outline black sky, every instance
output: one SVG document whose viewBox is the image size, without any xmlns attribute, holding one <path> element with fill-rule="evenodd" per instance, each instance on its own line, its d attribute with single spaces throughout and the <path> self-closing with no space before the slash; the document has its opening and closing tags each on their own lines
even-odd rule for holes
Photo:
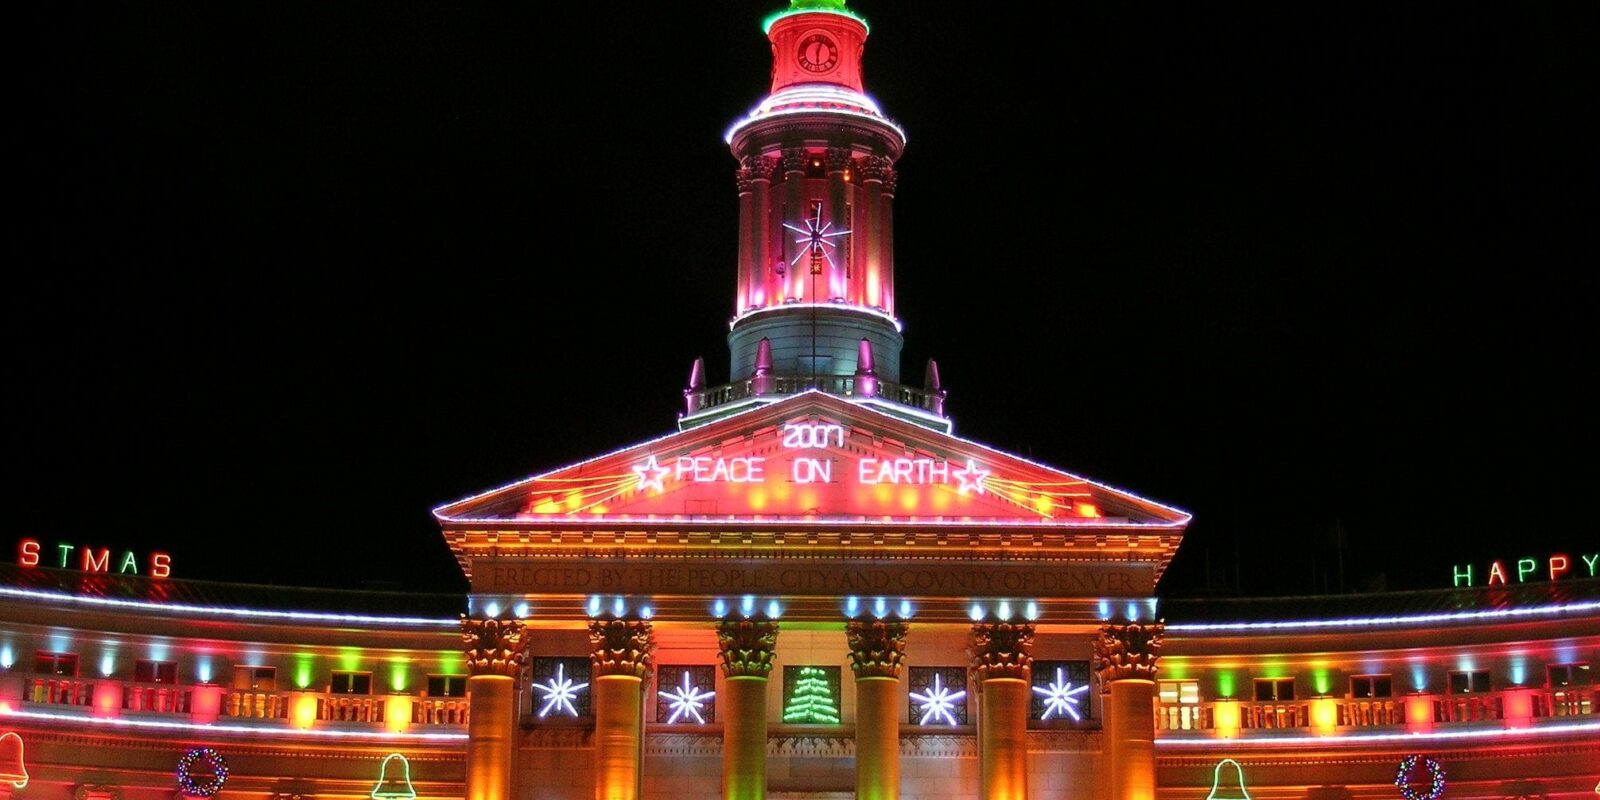
<svg viewBox="0 0 1600 800">
<path fill-rule="evenodd" d="M 180 577 L 453 590 L 463 586 L 427 510 L 444 501 L 670 430 L 690 359 L 704 354 L 716 382 L 726 378 L 725 322 L 731 310 L 736 200 L 723 129 L 764 95 L 770 58 L 758 24 L 775 3 L 43 3 L 12 29 L 22 40 L 10 128 L 11 259 L 5 301 L 12 467 L 4 536 L 172 550 Z M 1198 515 L 1164 590 L 1187 595 L 1213 589 L 1271 594 L 1340 588 L 1333 528 L 1344 527 L 1346 588 L 1446 586 L 1451 562 L 1595 548 L 1594 318 L 1597 162 L 1595 4 L 994 4 L 856 0 L 873 25 L 867 59 L 868 90 L 910 133 L 896 207 L 899 309 L 906 322 L 908 377 L 938 357 L 960 433 L 1189 509 Z"/>
</svg>

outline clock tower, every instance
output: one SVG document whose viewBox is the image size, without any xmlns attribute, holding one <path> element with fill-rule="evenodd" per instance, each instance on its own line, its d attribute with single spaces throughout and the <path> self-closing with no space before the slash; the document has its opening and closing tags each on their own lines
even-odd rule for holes
<svg viewBox="0 0 1600 800">
<path fill-rule="evenodd" d="M 903 341 L 894 301 L 893 201 L 897 182 L 895 164 L 905 148 L 905 134 L 864 92 L 861 66 L 869 25 L 841 0 L 792 0 L 789 7 L 767 18 L 766 31 L 774 55 L 769 96 L 729 129 L 725 138 L 738 162 L 736 176 L 739 204 L 736 295 L 730 331 L 731 368 L 729 385 L 707 389 L 700 364 L 692 373 L 681 426 L 690 427 L 784 395 L 812 389 L 838 395 L 941 430 L 949 430 L 936 368 L 931 362 L 921 386 L 904 385 L 899 364 Z"/>
</svg>

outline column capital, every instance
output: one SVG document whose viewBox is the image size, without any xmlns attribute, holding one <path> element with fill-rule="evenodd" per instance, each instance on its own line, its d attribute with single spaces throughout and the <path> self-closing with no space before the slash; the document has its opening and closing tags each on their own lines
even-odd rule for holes
<svg viewBox="0 0 1600 800">
<path fill-rule="evenodd" d="M 865 156 L 857 160 L 853 168 L 853 173 L 864 183 L 872 182 L 885 183 L 893 180 L 895 172 L 892 159 L 882 156 Z"/>
<path fill-rule="evenodd" d="M 977 682 L 998 678 L 1028 680 L 1033 660 L 1031 650 L 1035 634 L 1035 625 L 1031 622 L 1015 622 L 996 621 L 973 623 L 968 651 Z"/>
<path fill-rule="evenodd" d="M 752 191 L 756 182 L 761 181 L 771 182 L 778 161 L 772 157 L 758 156 L 746 156 L 740 159 L 740 166 L 736 171 L 736 184 L 740 194 Z"/>
<path fill-rule="evenodd" d="M 1103 688 L 1108 689 L 1111 682 L 1132 679 L 1155 680 L 1165 629 L 1163 621 L 1149 623 L 1129 622 L 1108 622 L 1102 625 L 1093 643 L 1094 651 L 1093 669 Z"/>
<path fill-rule="evenodd" d="M 731 619 L 720 621 L 717 625 L 717 636 L 724 677 L 749 677 L 768 678 L 772 669 L 779 626 L 778 621 L 763 619 Z"/>
<path fill-rule="evenodd" d="M 782 172 L 786 175 L 790 173 L 803 173 L 811 156 L 805 148 L 801 147 L 785 148 L 780 151 Z"/>
<path fill-rule="evenodd" d="M 850 148 L 828 148 L 825 153 L 826 164 L 828 173 L 843 173 L 852 168 L 853 164 L 852 152 Z"/>
<path fill-rule="evenodd" d="M 899 678 L 904 664 L 906 639 L 910 624 L 902 620 L 850 620 L 846 626 L 847 642 L 849 646 L 851 666 L 857 678 Z"/>
<path fill-rule="evenodd" d="M 499 675 L 519 679 L 527 661 L 524 621 L 517 619 L 471 618 L 464 614 L 459 617 L 469 675 Z"/>
<path fill-rule="evenodd" d="M 591 620 L 589 624 L 590 640 L 593 648 L 590 657 L 593 677 L 628 676 L 644 679 L 649 677 L 653 663 L 654 642 L 652 625 L 649 621 L 611 618 Z"/>
</svg>

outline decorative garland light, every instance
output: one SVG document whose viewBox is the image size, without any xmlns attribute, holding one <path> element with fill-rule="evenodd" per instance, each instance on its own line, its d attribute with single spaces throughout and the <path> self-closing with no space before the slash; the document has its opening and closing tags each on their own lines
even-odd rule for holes
<svg viewBox="0 0 1600 800">
<path fill-rule="evenodd" d="M 202 798 L 214 796 L 225 784 L 228 774 L 228 770 L 225 759 L 214 749 L 206 747 L 187 750 L 179 760 L 176 773 L 176 780 L 181 793 L 186 796 Z M 212 777 L 203 783 L 195 781 L 191 773 L 196 762 L 203 760 L 212 772 Z"/>
<path fill-rule="evenodd" d="M 1445 789 L 1445 772 L 1439 762 L 1431 757 L 1414 754 L 1406 757 L 1401 761 L 1395 783 L 1403 800 L 1439 800 Z M 1429 771 L 1431 786 L 1426 792 L 1419 792 L 1411 788 L 1414 773 L 1419 763 Z"/>
</svg>

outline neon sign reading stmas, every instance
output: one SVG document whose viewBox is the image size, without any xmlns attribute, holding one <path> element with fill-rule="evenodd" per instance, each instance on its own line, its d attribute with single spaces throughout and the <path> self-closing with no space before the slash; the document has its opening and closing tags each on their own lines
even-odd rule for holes
<svg viewBox="0 0 1600 800">
<path fill-rule="evenodd" d="M 718 457 L 708 456 L 681 456 L 665 463 L 652 454 L 631 469 L 638 476 L 638 489 L 663 491 L 666 478 L 682 483 L 766 483 L 770 474 L 765 456 Z M 943 485 L 956 481 L 959 494 L 985 494 L 984 479 L 991 473 L 969 459 L 964 466 L 953 469 L 947 460 L 924 457 L 864 458 L 858 460 L 853 477 L 858 484 Z M 832 423 L 786 423 L 780 430 L 780 446 L 786 450 L 810 450 L 844 446 L 848 432 L 843 425 Z M 797 455 L 789 463 L 788 478 L 795 484 L 832 483 L 835 479 L 835 460 Z"/>
<path fill-rule="evenodd" d="M 119 558 L 114 559 L 111 548 L 98 548 L 62 543 L 56 544 L 52 550 L 45 550 L 36 539 L 22 539 L 19 543 L 17 564 L 23 567 L 39 567 L 45 553 L 51 553 L 51 565 L 64 569 L 75 569 L 85 572 L 131 575 L 145 574 L 153 578 L 168 578 L 171 573 L 171 558 L 169 554 L 155 551 L 149 555 L 142 573 L 140 560 L 133 551 L 122 551 Z"/>
</svg>

